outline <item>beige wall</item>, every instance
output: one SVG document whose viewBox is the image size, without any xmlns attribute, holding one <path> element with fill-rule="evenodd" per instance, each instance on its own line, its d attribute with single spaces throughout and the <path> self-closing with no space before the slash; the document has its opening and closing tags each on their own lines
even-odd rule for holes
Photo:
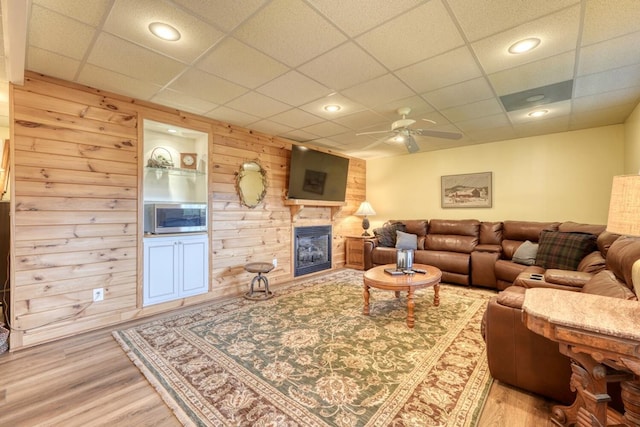
<svg viewBox="0 0 640 427">
<path fill-rule="evenodd" d="M 573 221 L 606 224 L 612 176 L 623 173 L 624 145 L 624 124 L 518 139 L 367 161 L 367 197 L 378 214 L 371 219 L 373 229 L 388 219 L 432 219 L 437 218 L 495 220 Z M 493 172 L 493 207 L 478 209 L 466 208 L 442 209 L 440 203 L 440 176 L 471 173 Z"/>
<path fill-rule="evenodd" d="M 640 173 L 640 103 L 625 122 L 624 174 L 636 174 Z"/>
</svg>

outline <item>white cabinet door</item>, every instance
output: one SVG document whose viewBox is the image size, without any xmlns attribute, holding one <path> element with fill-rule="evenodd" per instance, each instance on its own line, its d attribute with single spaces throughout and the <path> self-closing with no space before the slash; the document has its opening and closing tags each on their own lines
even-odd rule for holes
<svg viewBox="0 0 640 427">
<path fill-rule="evenodd" d="M 208 235 L 193 235 L 189 236 L 155 237 L 144 239 L 144 260 L 143 305 L 144 306 L 208 292 Z"/>
<path fill-rule="evenodd" d="M 188 236 L 188 239 L 181 239 L 179 256 L 181 257 L 180 261 L 181 271 L 180 292 L 181 296 L 189 296 L 207 292 L 208 288 L 208 237 L 205 235 L 201 236 Z"/>
</svg>

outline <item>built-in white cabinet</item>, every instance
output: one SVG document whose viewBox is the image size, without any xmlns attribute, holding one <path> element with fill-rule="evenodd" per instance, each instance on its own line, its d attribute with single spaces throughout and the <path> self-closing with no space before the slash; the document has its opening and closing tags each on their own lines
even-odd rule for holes
<svg viewBox="0 0 640 427">
<path fill-rule="evenodd" d="M 144 239 L 144 259 L 143 306 L 149 305 L 208 292 L 208 237 L 205 233 L 197 235 L 189 235 L 150 237 Z"/>
</svg>

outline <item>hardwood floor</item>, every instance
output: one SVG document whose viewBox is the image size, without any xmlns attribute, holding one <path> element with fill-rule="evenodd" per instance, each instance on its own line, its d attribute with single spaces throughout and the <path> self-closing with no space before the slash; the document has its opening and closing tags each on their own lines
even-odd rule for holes
<svg viewBox="0 0 640 427">
<path fill-rule="evenodd" d="M 112 337 L 111 330 L 101 330 L 16 352 L 0 355 L 0 426 L 24 427 L 39 426 L 112 426 L 181 426 L 170 410 Z M 503 427 L 522 426 L 550 427 L 554 425 L 548 419 L 551 402 L 494 381 L 479 426 Z M 132 322 L 117 328 L 133 326 Z"/>
</svg>

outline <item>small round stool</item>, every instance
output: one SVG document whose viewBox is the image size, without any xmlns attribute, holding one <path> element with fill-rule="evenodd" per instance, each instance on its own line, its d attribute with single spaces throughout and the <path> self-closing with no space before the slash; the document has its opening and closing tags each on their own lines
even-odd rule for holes
<svg viewBox="0 0 640 427">
<path fill-rule="evenodd" d="M 250 289 L 244 296 L 245 298 L 253 300 L 265 300 L 274 296 L 273 292 L 269 291 L 267 277 L 262 275 L 262 274 L 270 272 L 274 268 L 274 264 L 263 262 L 256 262 L 252 263 L 249 263 L 244 266 L 245 271 L 258 274 L 251 281 Z M 257 282 L 257 289 L 254 288 Z M 265 286 L 261 289 L 261 284 Z"/>
</svg>

